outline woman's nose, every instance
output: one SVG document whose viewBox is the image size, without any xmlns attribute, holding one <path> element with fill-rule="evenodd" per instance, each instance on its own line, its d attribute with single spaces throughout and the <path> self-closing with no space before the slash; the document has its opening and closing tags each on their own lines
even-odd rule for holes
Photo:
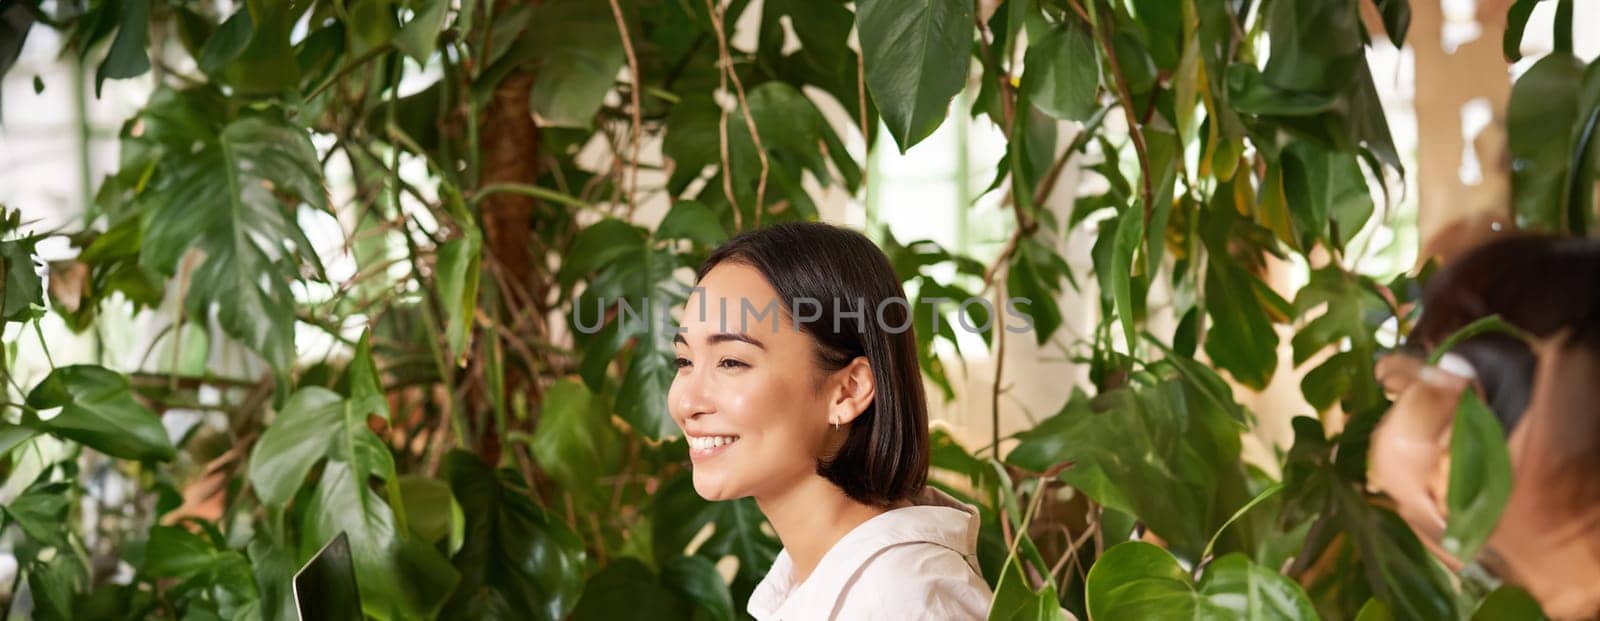
<svg viewBox="0 0 1600 621">
<path fill-rule="evenodd" d="M 708 392 L 704 375 L 692 366 L 676 375 L 669 391 L 670 400 L 669 409 L 674 417 L 681 423 L 702 414 L 712 411 L 713 407 Z"/>
</svg>

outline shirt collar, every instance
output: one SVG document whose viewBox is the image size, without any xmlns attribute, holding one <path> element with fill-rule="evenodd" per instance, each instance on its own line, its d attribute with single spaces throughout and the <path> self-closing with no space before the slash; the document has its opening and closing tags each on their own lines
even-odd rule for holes
<svg viewBox="0 0 1600 621">
<path fill-rule="evenodd" d="M 899 544 L 923 542 L 944 546 L 962 555 L 974 571 L 978 571 L 976 552 L 981 517 L 976 507 L 962 502 L 930 485 L 913 498 L 912 506 L 887 511 L 864 522 L 849 532 L 829 549 L 804 583 L 792 586 L 793 561 L 786 549 L 780 551 L 768 573 L 752 592 L 747 609 L 757 619 L 780 618 L 787 619 L 822 618 L 830 614 L 841 592 L 866 562 L 883 549 Z"/>
</svg>

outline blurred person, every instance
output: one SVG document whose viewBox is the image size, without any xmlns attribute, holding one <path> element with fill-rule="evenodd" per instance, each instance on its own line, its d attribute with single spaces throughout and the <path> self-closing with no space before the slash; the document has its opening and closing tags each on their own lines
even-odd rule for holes
<svg viewBox="0 0 1600 621">
<path fill-rule="evenodd" d="M 1397 400 L 1373 434 L 1369 483 L 1395 500 L 1398 511 L 1428 548 L 1454 571 L 1473 559 L 1456 559 L 1440 546 L 1445 532 L 1450 438 L 1458 403 L 1465 390 L 1476 390 L 1507 433 L 1513 488 L 1502 516 L 1476 560 L 1498 576 L 1527 590 L 1554 619 L 1600 619 L 1600 241 L 1517 234 L 1498 237 L 1460 255 L 1430 280 L 1423 294 L 1423 314 L 1408 340 L 1409 353 L 1390 355 L 1378 363 L 1378 379 Z M 1487 333 L 1460 341 L 1432 367 L 1422 361 L 1454 333 L 1477 319 L 1495 315 L 1534 339 L 1531 343 L 1503 333 Z"/>
</svg>

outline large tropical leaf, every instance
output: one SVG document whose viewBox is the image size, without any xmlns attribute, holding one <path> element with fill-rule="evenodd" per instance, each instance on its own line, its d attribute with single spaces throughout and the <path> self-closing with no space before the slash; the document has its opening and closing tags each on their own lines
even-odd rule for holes
<svg viewBox="0 0 1600 621">
<path fill-rule="evenodd" d="M 306 132 L 269 113 L 228 121 L 212 91 L 158 91 L 144 113 L 145 133 L 133 139 L 159 145 L 166 153 L 141 200 L 146 224 L 139 262 L 170 275 L 178 273 L 180 259 L 192 249 L 205 257 L 190 277 L 185 301 L 187 310 L 196 320 L 205 321 L 214 313 L 224 332 L 257 352 L 282 377 L 294 360 L 294 298 L 289 284 L 298 278 L 301 257 L 311 257 L 311 245 L 295 221 L 296 206 L 302 201 L 319 210 L 326 206 L 318 158 Z"/>
<path fill-rule="evenodd" d="M 964 86 L 969 68 L 969 55 L 974 30 L 973 3 L 962 0 L 864 0 L 858 4 L 856 19 L 866 71 L 866 84 L 900 150 L 904 152 L 933 132 L 944 120 L 950 101 Z"/>
<path fill-rule="evenodd" d="M 96 365 L 74 365 L 57 368 L 27 395 L 28 405 L 37 410 L 60 409 L 52 417 L 25 418 L 24 424 L 54 435 L 79 442 L 104 454 L 127 459 L 150 460 L 170 460 L 176 453 L 159 418 L 133 398 L 128 380 L 122 375 Z"/>
<path fill-rule="evenodd" d="M 529 491 L 518 475 L 508 470 L 493 470 L 472 453 L 454 451 L 446 457 L 444 472 L 467 520 L 465 542 L 453 561 L 462 578 L 443 614 L 446 619 L 521 619 L 552 620 L 568 618 L 583 591 L 584 545 L 561 521 L 545 513 L 529 496 Z"/>
<path fill-rule="evenodd" d="M 1256 619 L 1317 619 L 1318 615 L 1301 587 L 1286 576 L 1254 564 L 1241 555 L 1228 555 L 1208 565 L 1197 584 L 1170 553 L 1152 544 L 1135 541 L 1117 544 L 1095 563 L 1089 573 L 1085 590 L 1087 607 L 1091 619 L 1147 618 L 1152 619 Z"/>
</svg>

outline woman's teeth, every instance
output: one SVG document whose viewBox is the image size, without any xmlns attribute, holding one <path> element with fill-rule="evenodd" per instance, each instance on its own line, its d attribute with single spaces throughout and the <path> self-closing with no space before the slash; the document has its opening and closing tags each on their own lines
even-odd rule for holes
<svg viewBox="0 0 1600 621">
<path fill-rule="evenodd" d="M 689 446 L 695 450 L 706 450 L 733 443 L 738 440 L 738 436 L 702 436 L 698 437 L 690 436 L 688 439 Z"/>
</svg>

